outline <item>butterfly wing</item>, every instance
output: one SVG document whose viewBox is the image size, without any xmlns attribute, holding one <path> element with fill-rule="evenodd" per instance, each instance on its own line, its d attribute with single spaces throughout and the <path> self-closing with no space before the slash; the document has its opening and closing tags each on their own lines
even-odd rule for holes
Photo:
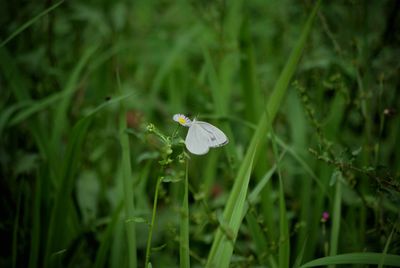
<svg viewBox="0 0 400 268">
<path fill-rule="evenodd" d="M 207 136 L 208 144 L 209 147 L 219 147 L 224 145 L 228 143 L 228 139 L 226 135 L 218 128 L 206 122 L 199 121 L 195 121 L 194 124 L 197 125 L 203 130 L 204 136 Z"/>
<path fill-rule="evenodd" d="M 189 128 L 185 141 L 186 148 L 192 153 L 197 155 L 201 155 L 206 154 L 209 150 L 209 136 L 208 134 L 200 125 L 196 124 L 192 124 Z"/>
</svg>

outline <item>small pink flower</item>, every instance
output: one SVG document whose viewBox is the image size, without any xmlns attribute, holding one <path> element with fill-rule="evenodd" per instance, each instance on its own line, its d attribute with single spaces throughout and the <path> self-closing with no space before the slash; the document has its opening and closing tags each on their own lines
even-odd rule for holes
<svg viewBox="0 0 400 268">
<path fill-rule="evenodd" d="M 323 223 L 327 222 L 330 216 L 328 212 L 326 211 L 325 210 L 322 214 L 321 222 L 325 222 Z"/>
</svg>

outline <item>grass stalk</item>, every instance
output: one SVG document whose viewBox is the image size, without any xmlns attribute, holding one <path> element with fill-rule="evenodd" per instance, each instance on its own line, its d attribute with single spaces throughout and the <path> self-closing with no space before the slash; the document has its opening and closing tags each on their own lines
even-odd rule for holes
<svg viewBox="0 0 400 268">
<path fill-rule="evenodd" d="M 330 248 L 329 256 L 333 256 L 337 254 L 339 237 L 340 228 L 341 210 L 342 188 L 342 183 L 340 178 L 339 177 L 336 181 L 335 193 L 333 206 L 332 225 Z"/>
<path fill-rule="evenodd" d="M 303 265 L 299 268 L 315 267 L 331 265 L 342 264 L 348 265 L 351 264 L 379 265 L 384 258 L 383 265 L 393 266 L 396 267 L 400 267 L 400 256 L 398 255 L 377 253 L 373 252 L 364 252 L 360 253 L 350 253 L 331 256 L 315 259 Z"/>
<path fill-rule="evenodd" d="M 127 124 L 126 119 L 126 109 L 123 102 L 120 103 L 119 122 L 119 139 L 121 147 L 122 153 L 121 160 L 123 181 L 124 187 L 124 198 L 125 220 L 125 225 L 127 233 L 128 253 L 129 264 L 128 267 L 133 268 L 137 268 L 136 237 L 136 228 L 135 221 L 128 220 L 135 216 L 134 200 L 134 196 L 131 164 L 130 145 L 128 133 L 126 133 Z M 121 91 L 121 85 L 119 77 L 119 73 L 117 71 L 117 75 L 118 91 L 122 92 Z"/>
<path fill-rule="evenodd" d="M 180 214 L 180 267 L 185 268 L 190 268 L 190 260 L 189 237 L 189 215 L 188 192 L 188 183 L 189 161 L 190 160 L 186 159 L 186 166 L 184 186 L 184 192 L 182 206 L 182 210 Z"/>
<path fill-rule="evenodd" d="M 147 241 L 146 251 L 145 262 L 145 266 L 143 267 L 148 267 L 150 261 L 151 251 L 151 246 L 153 231 L 155 222 L 157 206 L 159 190 L 160 185 L 162 181 L 162 177 L 160 176 L 157 180 L 155 191 L 153 204 L 152 215 L 151 221 L 149 227 L 149 231 Z"/>
</svg>

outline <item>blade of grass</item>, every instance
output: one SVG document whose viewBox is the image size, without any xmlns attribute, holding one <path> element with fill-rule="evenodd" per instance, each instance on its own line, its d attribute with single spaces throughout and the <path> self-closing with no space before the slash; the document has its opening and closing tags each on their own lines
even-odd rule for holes
<svg viewBox="0 0 400 268">
<path fill-rule="evenodd" d="M 127 252 L 126 245 L 126 236 L 125 238 L 126 233 L 124 229 L 125 226 L 123 216 L 122 216 L 118 218 L 112 238 L 112 242 L 109 263 L 110 268 L 115 268 L 126 267 L 128 262 L 127 263 L 126 256 Z"/>
<path fill-rule="evenodd" d="M 270 132 L 272 145 L 274 156 L 277 160 L 276 163 L 279 181 L 279 231 L 280 235 L 279 240 L 279 268 L 288 268 L 290 259 L 290 242 L 288 222 L 286 206 L 284 191 L 284 186 L 281 171 L 281 162 L 279 156 L 278 158 L 278 153 L 277 144 L 272 125 L 271 123 L 270 128 Z M 268 120 L 270 123 L 269 117 L 267 113 Z"/>
<path fill-rule="evenodd" d="M 158 198 L 159 191 L 160 185 L 162 181 L 162 177 L 159 177 L 156 184 L 154 198 L 153 205 L 152 216 L 149 227 L 149 230 L 147 242 L 145 260 L 145 266 L 143 267 L 147 267 L 152 264 L 150 264 L 151 247 L 152 237 L 155 221 L 156 213 Z"/>
<path fill-rule="evenodd" d="M 42 185 L 46 180 L 46 176 L 45 169 L 42 165 L 37 172 L 35 187 L 35 194 L 33 204 L 33 214 L 31 234 L 30 252 L 29 259 L 29 268 L 35 268 L 38 266 L 39 254 L 40 245 L 41 223 L 41 211 L 40 213 L 42 198 Z"/>
<path fill-rule="evenodd" d="M 223 222 L 227 224 L 223 227 L 229 230 L 233 237 L 227 237 L 224 231 L 220 227 L 217 231 L 207 262 L 206 267 L 228 267 L 231 256 L 233 251 L 233 247 L 241 221 L 243 217 L 242 213 L 244 206 L 253 163 L 257 143 L 251 149 L 252 154 L 247 154 L 239 170 L 236 180 L 243 182 L 243 185 L 236 183 L 234 185 L 228 200 L 223 216 Z"/>
<path fill-rule="evenodd" d="M 19 34 L 22 32 L 38 20 L 42 17 L 46 15 L 52 11 L 64 2 L 64 0 L 61 1 L 51 6 L 34 17 L 25 23 L 17 29 L 7 38 L 0 44 L 0 47 L 3 47 L 5 45 Z"/>
<path fill-rule="evenodd" d="M 214 108 L 215 112 L 218 117 L 225 117 L 228 113 L 228 107 L 229 99 L 223 91 L 215 68 L 212 62 L 212 60 L 208 50 L 204 49 L 204 55 L 206 67 L 208 74 L 209 80 L 212 90 L 212 96 L 214 104 Z M 222 122 L 221 127 L 229 138 L 229 146 L 225 146 L 225 149 L 230 157 L 232 157 L 232 162 L 237 164 L 238 157 L 237 153 L 235 149 L 236 148 L 233 133 L 228 122 Z"/>
<path fill-rule="evenodd" d="M 250 203 L 251 203 L 255 202 L 256 198 L 261 194 L 262 190 L 270 180 L 273 174 L 275 173 L 276 169 L 276 165 L 270 168 L 270 169 L 257 184 L 249 195 L 248 199 Z M 282 154 L 280 158 L 283 158 L 284 155 Z M 245 210 L 245 212 L 244 215 L 246 212 Z"/>
<path fill-rule="evenodd" d="M 342 181 L 341 175 L 337 178 L 336 182 L 335 193 L 333 204 L 332 227 L 331 235 L 330 248 L 330 253 L 329 251 L 330 256 L 333 256 L 337 254 L 338 245 L 340 229 L 341 210 L 342 188 Z"/>
<path fill-rule="evenodd" d="M 393 227 L 391 232 L 386 242 L 382 255 L 383 255 L 379 264 L 378 268 L 382 268 L 386 257 L 389 246 L 391 242 L 392 238 L 395 228 Z"/>
<path fill-rule="evenodd" d="M 127 95 L 105 103 L 103 103 L 94 109 L 86 116 L 79 120 L 74 126 L 70 134 L 70 140 L 65 155 L 61 174 L 62 176 L 60 184 L 56 191 L 54 203 L 50 215 L 50 221 L 47 234 L 47 239 L 44 260 L 44 268 L 55 264 L 54 263 L 52 257 L 60 255 L 55 253 L 65 249 L 68 241 L 72 239 L 71 234 L 67 233 L 67 220 L 69 216 L 69 209 L 74 206 L 69 205 L 72 201 L 71 195 L 75 180 L 75 175 L 77 171 L 80 160 L 80 156 L 82 152 L 82 146 L 90 124 L 94 115 L 98 113 L 102 109 L 112 103 L 120 101 L 130 95 Z"/>
<path fill-rule="evenodd" d="M 190 254 L 189 245 L 189 216 L 188 193 L 188 177 L 189 165 L 189 161 L 187 158 L 186 163 L 186 170 L 184 186 L 184 193 L 182 205 L 182 210 L 180 214 L 180 267 L 186 268 L 190 267 L 190 257 L 189 252 Z"/>
<path fill-rule="evenodd" d="M 278 137 L 276 137 L 276 141 L 279 146 L 285 149 L 301 166 L 306 172 L 317 184 L 320 190 L 324 195 L 326 198 L 331 199 L 331 197 L 327 192 L 321 181 L 317 176 L 315 173 L 305 160 L 292 148 L 286 144 L 283 140 Z"/>
<path fill-rule="evenodd" d="M 55 253 L 65 249 L 69 241 L 64 241 L 67 239 L 71 239 L 71 234 L 66 232 L 67 230 L 67 220 L 69 217 L 69 202 L 72 202 L 71 196 L 77 170 L 80 159 L 82 145 L 91 121 L 91 117 L 85 117 L 79 121 L 73 128 L 70 135 L 71 139 L 68 145 L 66 154 L 64 160 L 62 172 L 62 177 L 58 187 L 53 207 L 51 213 L 49 227 L 47 235 L 47 243 L 45 253 L 44 267 L 53 266 L 55 260 L 51 257 L 61 256 Z"/>
<path fill-rule="evenodd" d="M 345 265 L 355 264 L 378 265 L 381 261 L 382 257 L 384 257 L 384 261 L 383 264 L 390 266 L 400 267 L 400 255 L 395 255 L 389 254 L 385 255 L 381 253 L 367 252 L 361 253 L 354 253 L 342 254 L 334 256 L 325 257 L 313 260 L 302 265 L 301 268 L 321 266 L 340 264 L 347 264 Z"/>
<path fill-rule="evenodd" d="M 257 122 L 260 115 L 260 111 L 262 111 L 262 101 L 263 99 L 257 78 L 256 62 L 254 54 L 253 43 L 251 37 L 249 26 L 249 16 L 245 16 L 245 18 L 241 27 L 240 38 L 240 49 L 243 55 L 240 59 L 240 72 L 242 85 L 243 97 L 245 104 L 246 109 L 245 111 L 247 120 L 253 123 Z"/>
<path fill-rule="evenodd" d="M 54 147 L 59 141 L 63 128 L 68 125 L 67 122 L 67 110 L 72 98 L 71 98 L 77 87 L 78 82 L 82 72 L 91 57 L 97 49 L 98 45 L 96 44 L 86 49 L 76 66 L 72 72 L 63 90 L 62 89 L 62 94 L 65 94 L 66 96 L 62 98 L 55 111 L 54 124 L 52 134 L 52 143 Z"/>
<path fill-rule="evenodd" d="M 9 53 L 5 47 L 0 47 L 0 69 L 8 86 L 17 102 L 14 107 L 17 109 L 27 106 L 31 101 L 29 89 L 30 89 L 30 84 L 18 67 L 14 58 Z M 45 175 L 46 171 L 40 171 L 41 176 L 38 176 L 36 183 L 35 199 L 33 203 L 32 227 L 31 242 L 31 247 L 29 259 L 29 267 L 38 267 L 39 251 L 41 247 L 40 242 L 40 231 L 41 227 L 40 220 L 41 218 L 40 211 L 42 199 L 40 198 L 43 186 L 48 184 L 48 177 Z M 33 137 L 38 148 L 42 159 L 52 159 L 50 153 L 47 140 L 48 140 L 47 134 L 44 130 L 42 122 L 35 119 L 33 119 L 27 122 L 28 129 Z M 2 114 L 2 129 L 8 121 L 7 117 L 13 113 L 13 108 L 10 108 L 9 113 Z M 48 204 L 45 199 L 42 201 Z M 46 246 L 43 243 L 42 247 Z"/>
<path fill-rule="evenodd" d="M 274 258 L 270 251 L 269 253 L 269 248 L 267 240 L 261 227 L 257 221 L 256 217 L 251 212 L 246 214 L 245 218 L 252 238 L 255 244 L 258 261 L 263 265 L 266 265 L 268 260 L 270 266 L 274 268 L 278 267 Z"/>
<path fill-rule="evenodd" d="M 127 127 L 126 112 L 127 112 L 125 106 L 123 102 L 120 103 L 119 120 L 119 140 L 121 147 L 121 163 L 122 173 L 124 185 L 124 201 L 125 215 L 126 223 L 125 221 L 127 244 L 128 242 L 128 256 L 129 262 L 128 267 L 132 268 L 136 268 L 137 266 L 136 229 L 135 222 L 127 220 L 135 217 L 134 194 L 133 187 L 130 149 L 130 145 L 128 133 L 126 131 Z M 119 94 L 121 94 L 121 86 L 119 74 L 117 71 L 117 81 Z"/>
<path fill-rule="evenodd" d="M 284 267 L 289 267 L 290 253 L 290 242 L 288 222 L 287 215 L 285 199 L 284 192 L 284 186 L 283 181 L 280 174 L 279 177 L 279 227 L 280 232 L 279 247 L 279 267 L 286 268 Z"/>
<path fill-rule="evenodd" d="M 299 253 L 298 256 L 297 256 L 294 264 L 293 267 L 294 268 L 300 267 L 301 262 L 302 262 L 305 250 L 307 243 L 308 238 L 307 237 L 305 238 Z"/>
<path fill-rule="evenodd" d="M 21 101 L 26 101 L 30 99 L 29 88 L 29 84 L 27 79 L 19 69 L 13 56 L 8 51 L 5 47 L 0 47 L 0 66 L 2 74 L 5 77 L 10 89 L 11 89 L 14 96 L 16 100 Z"/>
<path fill-rule="evenodd" d="M 154 103 L 157 97 L 162 85 L 163 81 L 167 75 L 172 69 L 174 66 L 175 62 L 178 58 L 182 57 L 186 47 L 191 45 L 191 41 L 193 41 L 193 38 L 198 35 L 202 28 L 198 26 L 200 25 L 195 25 L 185 33 L 180 35 L 170 52 L 167 54 L 166 58 L 160 67 L 156 74 L 151 87 L 150 100 Z"/>
<path fill-rule="evenodd" d="M 94 266 L 95 268 L 99 268 L 106 267 L 105 265 L 106 265 L 107 252 L 110 248 L 113 231 L 114 231 L 118 220 L 119 220 L 122 208 L 123 208 L 123 202 L 120 202 L 120 203 L 113 213 L 111 220 L 106 229 L 101 240 L 99 250 L 97 251 L 96 260 Z"/>
<path fill-rule="evenodd" d="M 49 106 L 64 98 L 69 97 L 69 93 L 71 92 L 58 92 L 39 100 L 31 102 L 31 105 L 28 106 L 24 109 L 23 109 L 19 112 L 13 117 L 12 118 L 8 124 L 8 126 L 12 126 L 20 123 L 36 113 L 45 109 Z"/>
<path fill-rule="evenodd" d="M 12 239 L 12 266 L 13 268 L 17 267 L 17 260 L 18 252 L 17 248 L 18 244 L 19 222 L 20 222 L 21 206 L 21 201 L 23 193 L 23 188 L 22 183 L 23 185 L 24 181 L 21 181 L 19 186 L 18 189 L 18 195 L 16 211 L 16 216 L 14 222 L 13 232 Z"/>
<path fill-rule="evenodd" d="M 206 162 L 204 166 L 204 170 L 202 176 L 204 180 L 202 184 L 202 188 L 204 192 L 206 201 L 210 196 L 211 192 L 216 179 L 216 178 L 218 159 L 219 154 L 216 152 L 214 152 L 207 157 Z"/>
<path fill-rule="evenodd" d="M 16 106 L 25 106 L 25 103 L 29 103 L 31 101 L 29 88 L 31 88 L 29 83 L 22 71 L 20 71 L 13 57 L 9 53 L 5 47 L 0 47 L 0 69 L 6 80 L 8 85 L 17 101 Z M 43 123 L 38 120 L 34 119 L 27 122 L 30 131 L 35 140 L 40 152 L 43 159 L 52 159 L 49 148 L 47 140 L 48 140 L 47 133 L 43 129 L 42 125 Z M 6 115 L 2 115 L 2 120 L 5 119 L 4 123 L 8 122 L 7 121 Z"/>
<path fill-rule="evenodd" d="M 32 103 L 31 101 L 22 101 L 8 107 L 6 108 L 8 109 L 3 110 L 0 116 L 0 138 L 1 138 L 3 131 L 12 115 L 14 113 L 17 111 L 26 107 Z"/>
<path fill-rule="evenodd" d="M 276 268 L 278 266 L 274 257 L 268 250 L 268 245 L 267 241 L 269 237 L 265 237 L 263 231 L 256 220 L 255 217 L 248 213 L 248 210 L 251 205 L 256 202 L 257 198 L 261 196 L 262 197 L 263 190 L 264 190 L 276 170 L 276 164 L 262 177 L 252 191 L 248 196 L 248 199 L 243 210 L 243 217 L 245 217 L 248 224 L 248 227 L 256 244 L 257 250 L 258 255 L 257 256 L 261 264 L 264 264 L 268 260 L 270 266 Z M 280 159 L 282 159 L 285 153 L 281 153 Z"/>
<path fill-rule="evenodd" d="M 303 29 L 302 33 L 293 50 L 275 86 L 267 106 L 267 110 L 260 121 L 238 172 L 232 189 L 223 214 L 223 220 L 233 232 L 233 241 L 225 236 L 220 227 L 218 229 L 211 248 L 207 261 L 206 267 L 228 267 L 233 251 L 233 244 L 237 235 L 238 230 L 243 217 L 242 213 L 254 160 L 259 146 L 263 139 L 267 134 L 270 123 L 266 120 L 269 118 L 273 120 L 280 106 L 288 85 L 300 59 L 306 40 L 311 28 L 312 23 L 321 1 L 318 1 L 308 19 Z M 236 211 L 240 210 L 239 215 Z"/>
</svg>

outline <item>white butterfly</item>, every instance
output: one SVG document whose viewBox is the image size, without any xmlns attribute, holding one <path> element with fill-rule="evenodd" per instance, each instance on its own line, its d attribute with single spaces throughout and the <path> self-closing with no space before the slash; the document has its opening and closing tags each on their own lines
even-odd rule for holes
<svg viewBox="0 0 400 268">
<path fill-rule="evenodd" d="M 184 126 L 189 128 L 185 141 L 186 148 L 192 153 L 197 155 L 201 155 L 206 154 L 209 150 L 209 148 L 219 147 L 224 145 L 228 143 L 228 139 L 222 131 L 216 127 L 206 122 L 194 120 L 192 122 L 189 118 L 182 114 L 175 114 L 172 119 Z"/>
</svg>

